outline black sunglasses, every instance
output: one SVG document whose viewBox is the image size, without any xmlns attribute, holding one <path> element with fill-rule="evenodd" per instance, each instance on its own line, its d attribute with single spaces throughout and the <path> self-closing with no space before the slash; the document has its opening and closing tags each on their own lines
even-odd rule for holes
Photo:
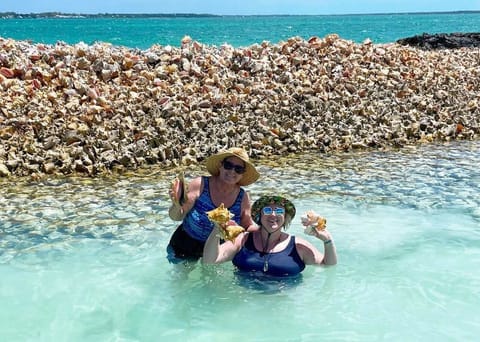
<svg viewBox="0 0 480 342">
<path fill-rule="evenodd" d="M 223 160 L 222 163 L 224 169 L 227 170 L 232 170 L 232 169 L 238 174 L 242 174 L 246 172 L 246 168 L 243 166 L 237 165 L 228 161 L 229 160 Z"/>
</svg>

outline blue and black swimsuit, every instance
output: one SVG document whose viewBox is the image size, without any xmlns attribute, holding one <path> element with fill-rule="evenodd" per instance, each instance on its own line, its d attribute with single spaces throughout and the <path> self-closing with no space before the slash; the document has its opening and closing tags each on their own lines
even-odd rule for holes
<svg viewBox="0 0 480 342">
<path fill-rule="evenodd" d="M 206 212 L 215 209 L 217 206 L 212 201 L 209 188 L 209 177 L 202 177 L 203 184 L 203 188 L 202 192 L 191 209 L 184 218 L 182 223 L 173 234 L 168 247 L 173 249 L 176 258 L 180 258 L 197 259 L 203 255 L 203 247 L 213 228 L 213 224 L 208 218 Z M 227 209 L 234 214 L 233 220 L 240 224 L 241 216 L 241 206 L 245 190 L 240 187 L 240 191 L 233 205 Z"/>
</svg>

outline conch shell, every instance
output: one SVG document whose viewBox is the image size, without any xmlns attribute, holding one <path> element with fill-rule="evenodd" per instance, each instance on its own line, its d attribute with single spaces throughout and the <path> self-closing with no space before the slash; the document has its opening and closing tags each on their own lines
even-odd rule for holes
<svg viewBox="0 0 480 342">
<path fill-rule="evenodd" d="M 228 225 L 228 224 L 234 216 L 227 208 L 225 208 L 223 202 L 219 207 L 207 212 L 207 217 L 208 215 L 209 220 L 217 224 L 220 234 L 220 238 L 224 240 L 234 241 L 237 236 L 246 230 L 242 227 L 237 225 Z"/>
<path fill-rule="evenodd" d="M 174 195 L 179 193 L 178 199 L 176 200 L 177 204 L 181 206 L 182 205 L 186 202 L 187 198 L 188 190 L 188 185 L 186 181 L 185 182 L 184 172 L 180 171 L 176 178 L 172 181 L 172 183 L 171 187 L 173 191 Z"/>
<path fill-rule="evenodd" d="M 233 219 L 234 215 L 226 208 L 225 208 L 223 203 L 221 203 L 221 205 L 215 209 L 212 210 L 207 212 L 208 217 L 210 221 L 221 224 L 225 224 L 229 222 L 232 217 Z"/>
<path fill-rule="evenodd" d="M 326 219 L 318 215 L 313 211 L 309 209 L 301 219 L 302 223 L 305 227 L 305 228 L 304 232 L 309 235 L 315 235 L 315 230 L 322 230 L 326 229 Z"/>
<path fill-rule="evenodd" d="M 241 233 L 245 231 L 245 230 L 242 226 L 234 225 L 228 225 L 230 226 L 226 226 L 225 230 L 221 229 L 220 230 L 221 238 L 225 240 L 228 240 L 233 242 L 237 236 Z"/>
</svg>

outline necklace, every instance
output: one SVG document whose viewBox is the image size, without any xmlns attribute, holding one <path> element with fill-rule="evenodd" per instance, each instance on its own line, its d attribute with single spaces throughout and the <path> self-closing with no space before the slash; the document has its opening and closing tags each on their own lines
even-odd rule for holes
<svg viewBox="0 0 480 342">
<path fill-rule="evenodd" d="M 269 261 L 271 253 L 268 249 L 269 240 L 272 233 L 273 232 L 268 232 L 268 236 L 266 240 L 265 244 L 263 247 L 263 252 L 262 250 L 263 256 L 263 262 L 264 260 L 263 268 L 263 272 L 266 273 L 268 271 L 269 267 Z M 272 249 L 277 245 L 280 240 L 281 236 L 281 234 L 280 234 Z M 261 235 L 262 239 L 262 243 L 263 241 L 263 235 Z"/>
</svg>

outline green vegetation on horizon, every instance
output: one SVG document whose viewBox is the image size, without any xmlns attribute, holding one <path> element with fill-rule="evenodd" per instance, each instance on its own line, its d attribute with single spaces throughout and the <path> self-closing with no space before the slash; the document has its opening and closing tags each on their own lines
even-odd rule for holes
<svg viewBox="0 0 480 342">
<path fill-rule="evenodd" d="M 141 13 L 137 14 L 133 13 L 104 13 L 90 14 L 68 13 L 54 12 L 32 13 L 27 13 L 21 14 L 13 12 L 0 12 L 0 18 L 16 18 L 20 19 L 25 18 L 97 18 L 101 17 L 110 18 L 150 18 L 165 17 L 169 18 L 180 17 L 216 17 L 219 15 L 207 14 L 179 13 L 168 13 L 164 14 L 160 13 Z"/>
<path fill-rule="evenodd" d="M 10 18 L 17 19 L 53 18 L 191 18 L 235 16 L 237 15 L 221 15 L 204 13 L 98 13 L 94 14 L 74 13 L 51 12 L 31 13 L 0 12 L 0 19 L 6 19 Z M 480 13 L 480 10 L 461 10 L 457 11 L 431 12 L 416 12 L 380 13 L 332 14 L 324 14 L 330 16 L 343 16 L 347 15 L 351 16 L 360 15 L 381 15 L 402 14 L 407 15 L 420 14 L 469 14 Z M 256 15 L 238 15 L 238 16 L 250 16 L 254 17 L 271 16 L 304 16 L 302 15 L 292 15 L 278 13 L 280 14 Z M 313 14 L 304 14 L 308 16 Z"/>
</svg>

